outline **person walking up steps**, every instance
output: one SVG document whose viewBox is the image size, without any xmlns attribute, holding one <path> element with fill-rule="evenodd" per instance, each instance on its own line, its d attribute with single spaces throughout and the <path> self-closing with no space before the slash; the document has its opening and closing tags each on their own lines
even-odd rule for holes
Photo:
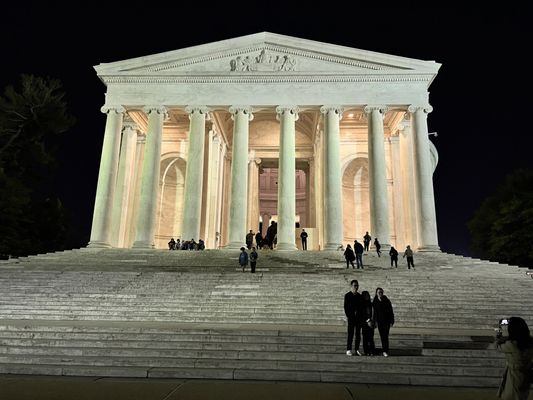
<svg viewBox="0 0 533 400">
<path fill-rule="evenodd" d="M 391 261 L 391 269 L 393 266 L 394 263 L 396 268 L 398 267 L 398 252 L 392 245 L 389 253 Z"/>
<path fill-rule="evenodd" d="M 364 248 L 364 250 L 368 252 L 369 250 L 369 245 L 371 241 L 372 238 L 371 237 L 369 234 L 369 232 L 367 231 L 363 238 Z"/>
<path fill-rule="evenodd" d="M 363 261 L 362 258 L 364 250 L 363 245 L 356 240 L 354 240 L 354 251 L 356 259 L 357 269 L 360 269 L 358 268 L 364 269 L 363 265 Z"/>
<path fill-rule="evenodd" d="M 243 273 L 244 272 L 246 267 L 248 264 L 248 262 L 249 258 L 245 248 L 243 247 L 240 248 L 241 252 L 239 255 L 239 263 L 242 268 Z"/>
<path fill-rule="evenodd" d="M 374 242 L 374 246 L 375 246 L 378 257 L 380 257 L 381 253 L 381 245 L 379 241 L 378 242 L 378 238 L 375 238 Z"/>
<path fill-rule="evenodd" d="M 356 257 L 355 256 L 354 252 L 351 247 L 349 243 L 344 253 L 344 256 L 346 260 L 346 265 L 347 270 L 349 268 L 349 264 L 351 264 L 353 269 L 355 269 L 354 261 Z"/>
<path fill-rule="evenodd" d="M 258 260 L 258 254 L 255 247 L 252 247 L 251 253 L 250 253 L 249 257 L 251 269 L 251 273 L 255 273 L 257 258 Z"/>
<path fill-rule="evenodd" d="M 403 258 L 407 258 L 408 269 L 410 269 L 412 265 L 413 269 L 415 269 L 413 256 L 413 252 L 409 245 L 408 244 L 404 253 Z"/>
</svg>

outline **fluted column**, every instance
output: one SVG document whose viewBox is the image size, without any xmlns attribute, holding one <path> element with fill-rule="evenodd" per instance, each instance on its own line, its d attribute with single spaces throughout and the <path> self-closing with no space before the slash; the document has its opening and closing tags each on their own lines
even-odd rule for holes
<svg viewBox="0 0 533 400">
<path fill-rule="evenodd" d="M 398 132 L 390 137 L 390 143 L 392 178 L 392 186 L 393 208 L 395 240 L 392 244 L 397 248 L 406 244 L 405 242 L 404 227 L 405 226 L 403 208 L 402 180 L 400 156 L 399 143 L 399 134 Z"/>
<path fill-rule="evenodd" d="M 298 118 L 298 107 L 292 106 L 278 106 L 276 109 L 277 117 L 280 121 L 279 169 L 278 174 L 278 209 L 277 250 L 296 250 L 295 235 L 296 200 L 295 149 L 295 123 Z"/>
<path fill-rule="evenodd" d="M 251 229 L 256 233 L 258 231 L 259 221 L 259 164 L 261 163 L 261 159 L 255 157 L 255 153 L 251 151 L 249 156 L 248 169 L 248 200 L 247 231 Z"/>
<path fill-rule="evenodd" d="M 142 173 L 141 190 L 136 230 L 136 238 L 132 248 L 153 248 L 157 207 L 157 203 L 159 188 L 160 163 L 163 122 L 167 115 L 167 111 L 165 107 L 159 106 L 148 106 L 143 109 L 148 115 L 148 125 Z"/>
<path fill-rule="evenodd" d="M 384 115 L 387 110 L 386 106 L 366 106 L 364 110 L 368 117 L 368 138 L 369 176 L 371 204 L 371 231 L 373 238 L 377 238 L 383 247 L 385 248 L 390 246 L 388 199 L 386 168 L 384 138 L 384 130 L 383 121 Z"/>
<path fill-rule="evenodd" d="M 187 107 L 186 111 L 189 115 L 190 123 L 188 153 L 187 158 L 186 173 L 184 191 L 184 206 L 182 232 L 182 236 L 183 240 L 195 239 L 196 242 L 200 237 L 200 230 L 202 203 L 203 171 L 204 161 L 205 125 L 208 108 L 203 107 Z"/>
<path fill-rule="evenodd" d="M 440 251 L 438 241 L 433 185 L 432 177 L 433 171 L 430 158 L 430 152 L 427 123 L 427 114 L 432 111 L 432 106 L 421 106 L 411 105 L 408 109 L 412 116 L 413 126 L 412 124 L 413 139 L 414 173 L 416 199 L 415 203 L 416 207 L 417 231 L 418 241 L 418 251 Z"/>
<path fill-rule="evenodd" d="M 114 247 L 130 247 L 125 245 L 125 240 L 127 225 L 127 219 L 130 203 L 129 198 L 133 196 L 132 189 L 133 186 L 132 181 L 134 169 L 135 154 L 137 137 L 137 125 L 131 120 L 125 120 L 123 129 L 117 180 L 116 184 L 114 201 L 112 219 L 112 235 L 111 242 Z"/>
<path fill-rule="evenodd" d="M 253 118 L 251 107 L 244 107 L 234 106 L 229 109 L 234 121 L 232 152 L 231 177 L 231 197 L 229 219 L 229 242 L 226 248 L 233 249 L 237 249 L 241 247 L 245 244 L 247 209 L 247 183 L 248 143 L 249 123 Z"/>
<path fill-rule="evenodd" d="M 87 247 L 111 247 L 110 240 L 112 213 L 115 187 L 117 175 L 119 157 L 120 141 L 120 135 L 122 124 L 123 114 L 126 110 L 121 106 L 105 106 L 100 110 L 107 115 L 101 159 L 97 187 L 90 241 Z"/>
<path fill-rule="evenodd" d="M 342 188 L 341 173 L 340 150 L 340 120 L 342 116 L 343 108 L 336 106 L 323 106 L 320 110 L 324 115 L 324 141 L 325 149 L 324 153 L 325 159 L 324 184 L 325 188 L 324 195 L 325 219 L 324 223 L 325 229 L 325 243 L 324 250 L 335 250 L 342 244 L 343 236 L 342 201 Z"/>
<path fill-rule="evenodd" d="M 306 199 L 308 211 L 307 227 L 316 227 L 316 198 L 315 181 L 316 177 L 315 170 L 315 159 L 311 157 L 308 161 L 308 179 L 306 183 L 308 186 L 307 190 L 308 192 L 308 198 Z"/>
<path fill-rule="evenodd" d="M 403 206 L 404 222 L 405 226 L 404 230 L 405 244 L 409 245 L 413 248 L 417 248 L 417 234 L 415 201 L 414 186 L 413 163 L 412 134 L 410 120 L 408 119 L 401 123 L 399 128 L 400 156 L 401 170 L 402 188 Z M 407 113 L 405 117 L 411 116 Z"/>
<path fill-rule="evenodd" d="M 125 239 L 126 247 L 131 247 L 135 239 L 138 214 L 140 199 L 142 177 L 142 173 L 144 157 L 144 152 L 146 140 L 146 135 L 144 132 L 138 131 L 136 145 L 134 167 L 132 191 L 132 196 L 130 196 L 130 212 L 128 218 L 128 231 L 127 236 Z"/>
</svg>

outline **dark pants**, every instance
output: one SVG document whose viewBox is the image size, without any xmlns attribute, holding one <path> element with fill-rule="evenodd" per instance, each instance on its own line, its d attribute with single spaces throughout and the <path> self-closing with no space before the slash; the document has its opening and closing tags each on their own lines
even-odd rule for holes
<svg viewBox="0 0 533 400">
<path fill-rule="evenodd" d="M 415 268 L 414 266 L 414 262 L 413 257 L 409 257 L 408 255 L 407 260 L 408 268 L 409 270 L 412 265 L 413 269 Z"/>
<path fill-rule="evenodd" d="M 303 239 L 302 237 L 301 241 L 302 239 L 302 248 L 303 250 L 307 250 L 307 239 Z"/>
<path fill-rule="evenodd" d="M 355 254 L 356 258 L 357 269 L 361 268 L 362 270 L 363 268 L 362 254 L 361 253 L 357 253 Z"/>
<path fill-rule="evenodd" d="M 355 269 L 355 264 L 354 266 L 353 260 L 346 259 L 346 263 L 347 267 L 345 268 L 349 268 L 349 264 L 350 264 L 353 266 L 351 267 Z"/>
<path fill-rule="evenodd" d="M 369 251 L 369 242 L 364 242 L 364 249 L 365 251 Z"/>
<path fill-rule="evenodd" d="M 389 338 L 390 324 L 379 324 L 378 322 L 378 329 L 382 345 L 382 348 L 383 352 L 389 352 Z"/>
<path fill-rule="evenodd" d="M 395 257 L 391 257 L 391 267 L 393 267 L 393 263 L 394 263 L 397 269 L 398 265 L 398 260 L 397 256 Z"/>
<path fill-rule="evenodd" d="M 347 350 L 352 350 L 352 345 L 354 334 L 354 329 L 355 331 L 355 350 L 356 352 L 359 348 L 361 340 L 361 333 L 362 323 L 354 318 L 348 318 L 348 333 L 347 346 Z"/>
<path fill-rule="evenodd" d="M 255 273 L 256 266 L 256 262 L 252 262 L 251 260 L 250 264 L 251 268 L 251 273 Z"/>
<path fill-rule="evenodd" d="M 362 327 L 363 345 L 363 349 L 365 354 L 370 355 L 370 354 L 374 354 L 375 350 L 374 337 L 374 328 L 370 328 L 366 322 Z"/>
</svg>

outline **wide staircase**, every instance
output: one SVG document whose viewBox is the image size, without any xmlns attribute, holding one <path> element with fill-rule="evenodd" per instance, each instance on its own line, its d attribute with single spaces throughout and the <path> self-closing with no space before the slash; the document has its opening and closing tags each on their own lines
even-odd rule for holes
<svg viewBox="0 0 533 400">
<path fill-rule="evenodd" d="M 533 279 L 521 268 L 441 253 L 415 253 L 415 270 L 408 270 L 403 259 L 398 268 L 391 268 L 389 257 L 364 254 L 364 270 L 347 269 L 341 252 L 291 252 L 261 251 L 256 274 L 243 273 L 237 261 L 239 251 L 166 251 L 160 250 L 83 249 L 0 262 L 0 373 L 56 375 L 195 378 L 252 380 L 277 380 L 484 387 L 498 385 L 504 366 L 503 357 L 494 349 L 493 336 L 499 318 L 521 315 L 530 325 L 533 321 Z M 345 355 L 346 325 L 343 310 L 343 298 L 352 279 L 359 279 L 360 289 L 374 294 L 376 287 L 382 287 L 393 303 L 396 319 L 390 338 L 390 357 L 349 357 Z M 380 346 L 379 335 L 376 328 L 375 343 Z"/>
</svg>

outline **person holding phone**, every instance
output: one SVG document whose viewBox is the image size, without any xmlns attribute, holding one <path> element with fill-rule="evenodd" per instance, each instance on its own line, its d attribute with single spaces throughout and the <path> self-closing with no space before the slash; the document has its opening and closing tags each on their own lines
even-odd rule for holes
<svg viewBox="0 0 533 400">
<path fill-rule="evenodd" d="M 498 398 L 505 400 L 528 400 L 531 381 L 531 371 L 533 359 L 533 341 L 527 324 L 524 319 L 517 317 L 512 317 L 500 320 L 500 328 L 496 332 L 496 348 L 503 353 L 506 359 L 506 366 L 499 389 L 497 394 Z M 507 326 L 508 336 L 504 336 L 501 327 Z"/>
</svg>

